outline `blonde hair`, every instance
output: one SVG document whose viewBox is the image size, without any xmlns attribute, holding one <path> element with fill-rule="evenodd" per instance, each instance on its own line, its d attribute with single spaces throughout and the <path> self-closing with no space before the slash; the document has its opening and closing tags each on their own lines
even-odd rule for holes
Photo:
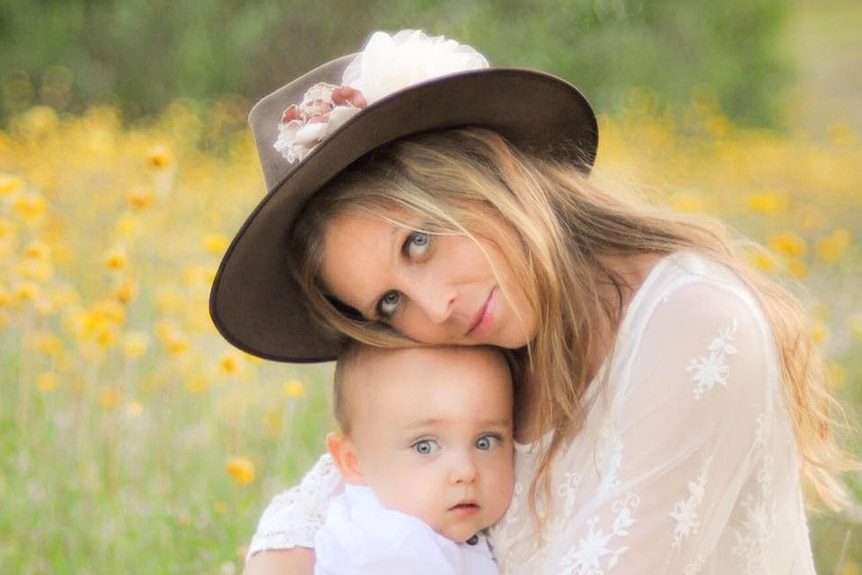
<svg viewBox="0 0 862 575">
<path fill-rule="evenodd" d="M 409 227 L 399 216 L 421 217 L 423 231 L 438 234 L 462 234 L 476 241 L 496 243 L 506 257 L 536 316 L 538 334 L 524 352 L 531 386 L 538 386 L 539 418 L 551 428 L 552 438 L 531 484 L 530 501 L 535 512 L 538 490 L 548 491 L 550 465 L 565 441 L 580 430 L 585 416 L 581 400 L 592 374 L 590 360 L 599 344 L 597 336 L 603 323 L 617 329 L 625 289 L 631 288 L 602 263 L 607 256 L 671 253 L 682 250 L 699 252 L 733 269 L 757 296 L 768 318 L 779 353 L 786 402 L 793 419 L 796 442 L 802 461 L 802 477 L 810 504 L 821 501 L 835 510 L 846 502 L 846 488 L 836 475 L 853 464 L 834 441 L 832 412 L 838 407 L 828 387 L 823 361 L 814 342 L 805 309 L 789 291 L 751 268 L 724 226 L 714 219 L 673 212 L 610 193 L 586 178 L 576 167 L 526 155 L 492 131 L 473 128 L 430 133 L 402 140 L 372 154 L 341 175 L 310 201 L 293 232 L 292 247 L 298 276 L 314 313 L 330 328 L 371 345 L 404 346 L 407 340 L 383 324 L 368 321 L 328 296 L 318 277 L 323 257 L 323 239 L 327 224 L 340 214 L 363 212 Z M 599 285 L 611 283 L 616 289 L 620 301 L 610 302 L 600 296 Z"/>
</svg>

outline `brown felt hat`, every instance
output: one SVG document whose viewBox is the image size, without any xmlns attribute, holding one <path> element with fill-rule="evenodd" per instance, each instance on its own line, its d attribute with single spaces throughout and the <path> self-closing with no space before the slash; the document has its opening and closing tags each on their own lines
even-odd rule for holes
<svg viewBox="0 0 862 575">
<path fill-rule="evenodd" d="M 287 245 L 291 228 L 304 203 L 336 175 L 365 154 L 396 139 L 428 131 L 479 125 L 496 131 L 522 150 L 575 162 L 588 172 L 595 158 L 598 140 L 597 122 L 591 106 L 577 88 L 557 77 L 534 70 L 490 67 L 449 74 L 408 86 L 367 104 L 308 151 L 300 160 L 290 163 L 275 146 L 289 107 L 307 100 L 311 89 L 322 83 L 341 86 L 345 69 L 356 59 L 356 54 L 345 56 L 318 67 L 260 100 L 249 116 L 268 192 L 236 234 L 222 261 L 213 283 L 210 300 L 210 314 L 217 329 L 232 345 L 255 356 L 276 361 L 303 363 L 335 360 L 344 342 L 318 326 L 302 299 L 302 293 L 290 270 Z"/>
</svg>

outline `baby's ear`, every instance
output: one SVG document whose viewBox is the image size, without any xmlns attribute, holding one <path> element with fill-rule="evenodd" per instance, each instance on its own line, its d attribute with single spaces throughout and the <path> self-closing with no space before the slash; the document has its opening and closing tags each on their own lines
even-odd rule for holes
<svg viewBox="0 0 862 575">
<path fill-rule="evenodd" d="M 326 444 L 327 450 L 331 456 L 345 483 L 359 485 L 365 485 L 364 476 L 360 468 L 358 455 L 353 443 L 349 438 L 334 432 L 330 432 L 326 438 Z"/>
</svg>

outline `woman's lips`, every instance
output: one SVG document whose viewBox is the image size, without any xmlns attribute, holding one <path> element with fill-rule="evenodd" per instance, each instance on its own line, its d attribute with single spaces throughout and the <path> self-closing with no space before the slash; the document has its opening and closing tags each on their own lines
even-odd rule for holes
<svg viewBox="0 0 862 575">
<path fill-rule="evenodd" d="M 469 336 L 478 336 L 482 335 L 488 331 L 493 323 L 496 306 L 496 288 L 491 293 L 481 309 L 480 309 L 474 322 L 467 334 Z"/>
</svg>

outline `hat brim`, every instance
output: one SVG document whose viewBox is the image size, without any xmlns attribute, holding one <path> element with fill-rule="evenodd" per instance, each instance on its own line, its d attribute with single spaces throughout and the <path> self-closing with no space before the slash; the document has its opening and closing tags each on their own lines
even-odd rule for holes
<svg viewBox="0 0 862 575">
<path fill-rule="evenodd" d="M 251 120 L 266 177 L 273 178 L 272 162 L 282 162 L 287 173 L 275 181 L 266 181 L 270 190 L 240 228 L 222 260 L 211 290 L 210 313 L 216 328 L 231 344 L 246 352 L 265 359 L 299 364 L 335 360 L 344 342 L 320 328 L 301 298 L 301 291 L 289 269 L 287 247 L 289 232 L 303 204 L 341 171 L 372 150 L 400 138 L 428 131 L 477 125 L 494 130 L 526 152 L 577 162 L 588 173 L 596 155 L 598 136 L 596 117 L 587 100 L 574 86 L 557 77 L 533 70 L 490 68 L 439 78 L 395 93 L 372 104 L 356 114 L 293 168 L 272 149 L 282 111 L 300 99 L 300 86 L 280 90 L 264 100 L 252 111 Z M 304 82 L 306 88 L 321 79 L 313 71 L 293 84 Z M 342 58 L 334 68 L 342 69 L 348 58 Z"/>
</svg>

